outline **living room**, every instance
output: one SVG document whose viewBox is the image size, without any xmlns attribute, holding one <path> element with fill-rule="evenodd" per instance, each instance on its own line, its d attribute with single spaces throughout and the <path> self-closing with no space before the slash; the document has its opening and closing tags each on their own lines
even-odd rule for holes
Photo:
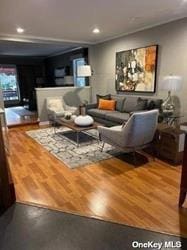
<svg viewBox="0 0 187 250">
<path fill-rule="evenodd" d="M 42 31 L 42 23 L 31 27 L 20 13 L 19 25 L 25 29 L 21 34 L 1 29 L 0 54 L 0 64 L 7 66 L 16 65 L 18 74 L 22 73 L 23 78 L 18 79 L 22 102 L 15 105 L 29 111 L 19 120 L 20 124 L 3 129 L 8 162 L 4 164 L 10 171 L 15 191 L 16 203 L 15 211 L 11 210 L 7 216 L 18 216 L 22 225 L 27 209 L 34 209 L 31 216 L 36 227 L 37 221 L 46 212 L 53 213 L 60 211 L 58 216 L 74 214 L 79 217 L 105 223 L 117 223 L 115 227 L 123 225 L 123 231 L 114 231 L 110 236 L 106 233 L 111 224 L 107 224 L 104 232 L 97 228 L 91 229 L 88 221 L 80 225 L 88 230 L 82 234 L 76 230 L 82 240 L 86 234 L 85 242 L 77 242 L 81 245 L 71 245 L 72 237 L 63 239 L 70 244 L 68 249 L 84 249 L 85 244 L 87 249 L 101 249 L 100 245 L 94 246 L 94 237 L 88 237 L 88 233 L 95 233 L 95 243 L 100 237 L 103 241 L 102 249 L 133 249 L 132 241 L 147 242 L 151 240 L 161 242 L 170 241 L 182 243 L 181 249 L 185 249 L 187 233 L 186 186 L 186 175 L 181 185 L 181 177 L 186 168 L 185 145 L 184 146 L 187 116 L 186 103 L 186 85 L 187 73 L 184 65 L 187 60 L 187 30 L 186 5 L 185 1 L 168 1 L 157 3 L 149 3 L 145 1 L 141 5 L 134 1 L 119 2 L 119 6 L 107 6 L 103 3 L 88 3 L 87 7 L 88 11 L 83 18 L 78 1 L 75 5 L 79 14 L 73 18 L 68 30 L 62 27 L 62 32 L 53 29 L 62 16 L 52 4 L 45 6 L 46 15 L 53 13 L 59 18 Z M 34 100 L 35 106 L 34 110 L 28 110 L 23 101 L 26 92 L 25 99 Z M 10 249 L 21 236 L 17 235 L 10 243 L 9 248 L 5 248 L 5 239 L 2 235 L 2 249 Z M 54 231 L 49 238 L 56 244 L 57 240 Z M 34 120 L 30 117 L 29 112 L 38 113 Z M 72 5 L 71 1 L 66 4 L 66 14 Z M 44 243 L 46 237 L 41 232 L 40 240 Z M 23 249 L 27 246 L 19 243 L 16 248 Z M 36 9 L 35 3 L 23 8 L 28 11 L 29 6 Z M 74 25 L 79 22 L 81 27 L 76 31 Z M 19 218 L 19 208 L 25 215 Z M 130 238 L 126 242 L 117 236 Z M 32 241 L 37 242 L 35 247 L 39 247 L 39 238 Z M 150 142 L 154 147 L 144 149 Z M 89 72 L 77 73 L 81 68 Z M 60 228 L 68 225 L 62 221 Z M 34 91 L 34 98 L 27 95 Z M 11 220 L 10 227 L 17 226 Z M 7 229 L 4 233 L 9 238 L 9 233 Z M 24 65 L 33 67 L 25 70 Z M 66 21 L 70 18 L 64 13 Z M 34 212 L 35 207 L 42 209 Z M 0 220 L 0 229 L 4 225 Z M 114 247 L 114 241 L 120 244 Z M 37 12 L 42 9 L 39 4 Z M 72 228 L 68 235 L 74 233 Z M 135 88 L 130 84 L 137 83 Z M 124 10 L 127 16 L 123 18 Z M 90 20 L 88 25 L 84 20 Z M 2 120 L 6 117 L 3 112 Z M 118 14 L 118 18 L 111 18 Z M 24 80 L 28 83 L 24 87 Z M 62 249 L 58 245 L 55 249 Z M 137 7 L 140 12 L 137 16 Z M 49 11 L 49 7 L 55 12 Z M 88 222 L 88 228 L 84 225 Z"/>
</svg>

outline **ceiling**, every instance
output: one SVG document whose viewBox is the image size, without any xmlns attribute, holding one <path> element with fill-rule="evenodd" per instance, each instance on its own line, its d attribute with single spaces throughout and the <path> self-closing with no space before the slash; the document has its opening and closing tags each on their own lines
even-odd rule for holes
<svg viewBox="0 0 187 250">
<path fill-rule="evenodd" d="M 114 0 L 52 0 L 18 0 L 14 1 L 10 0 L 1 0 L 0 17 L 0 40 L 4 40 L 0 44 L 0 53 L 6 53 L 8 47 L 12 53 L 16 53 L 15 48 L 21 52 L 19 53 L 25 54 L 28 48 L 28 54 L 37 53 L 44 55 L 66 50 L 77 46 L 81 44 L 93 44 L 108 40 L 121 35 L 130 33 L 174 20 L 182 18 L 187 16 L 187 0 Z M 17 34 L 16 27 L 21 27 L 25 29 L 24 35 Z M 94 27 L 99 27 L 101 31 L 100 34 L 93 34 L 92 31 Z M 46 41 L 50 41 L 50 44 L 41 45 Z M 10 42 L 6 45 L 6 39 Z M 15 41 L 18 43 L 11 43 L 10 41 Z M 39 40 L 40 44 L 36 45 Z M 25 43 L 19 43 L 23 41 Z"/>
</svg>

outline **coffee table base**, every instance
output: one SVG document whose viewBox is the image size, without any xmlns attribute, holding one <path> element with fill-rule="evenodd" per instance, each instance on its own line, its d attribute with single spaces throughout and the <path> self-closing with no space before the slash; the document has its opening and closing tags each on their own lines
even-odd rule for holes
<svg viewBox="0 0 187 250">
<path fill-rule="evenodd" d="M 74 144 L 78 147 L 82 145 L 80 144 L 90 144 L 90 142 L 92 142 L 96 140 L 99 144 L 99 135 L 94 135 L 86 131 L 77 131 L 69 130 L 71 131 L 66 131 L 59 133 L 63 136 L 69 141 Z M 55 134 L 58 133 L 57 128 L 55 128 Z"/>
</svg>

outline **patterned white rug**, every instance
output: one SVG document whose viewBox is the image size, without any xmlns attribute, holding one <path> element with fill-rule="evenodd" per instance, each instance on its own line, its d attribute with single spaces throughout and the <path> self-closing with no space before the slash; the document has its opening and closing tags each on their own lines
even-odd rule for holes
<svg viewBox="0 0 187 250">
<path fill-rule="evenodd" d="M 90 164 L 103 160 L 108 159 L 121 154 L 121 152 L 106 143 L 102 153 L 100 150 L 102 143 L 92 137 L 82 133 L 80 137 L 80 145 L 81 146 L 77 147 L 76 142 L 76 134 L 71 130 L 67 128 L 56 128 L 56 134 L 53 127 L 50 128 L 40 129 L 37 130 L 27 131 L 27 135 L 34 139 L 46 149 L 70 168 L 72 169 Z M 92 130 L 88 131 L 90 135 L 92 135 L 97 138 L 97 130 Z"/>
</svg>

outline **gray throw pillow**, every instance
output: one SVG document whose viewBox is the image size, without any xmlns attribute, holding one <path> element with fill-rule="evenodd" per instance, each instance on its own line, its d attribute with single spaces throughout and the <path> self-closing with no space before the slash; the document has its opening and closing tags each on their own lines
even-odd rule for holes
<svg viewBox="0 0 187 250">
<path fill-rule="evenodd" d="M 137 106 L 137 110 L 136 111 L 146 110 L 147 108 L 148 99 L 144 99 L 140 97 L 139 96 Z"/>
<path fill-rule="evenodd" d="M 97 106 L 99 103 L 99 99 L 110 100 L 111 100 L 111 94 L 103 95 L 101 95 L 97 94 L 96 96 L 97 102 Z"/>
<path fill-rule="evenodd" d="M 116 110 L 120 112 L 123 112 L 123 108 L 124 104 L 126 98 L 123 96 L 119 96 L 115 95 L 117 96 L 111 96 L 111 99 L 116 101 Z"/>
<path fill-rule="evenodd" d="M 147 99 L 143 99 L 139 97 L 140 98 L 132 97 L 127 97 L 124 103 L 123 110 L 123 112 L 127 112 L 128 113 L 138 111 L 145 110 L 147 107 Z"/>
<path fill-rule="evenodd" d="M 162 99 L 151 99 L 153 100 L 149 100 L 147 105 L 147 109 L 150 110 L 157 109 L 161 110 L 162 109 L 162 105 L 163 101 Z"/>
</svg>

